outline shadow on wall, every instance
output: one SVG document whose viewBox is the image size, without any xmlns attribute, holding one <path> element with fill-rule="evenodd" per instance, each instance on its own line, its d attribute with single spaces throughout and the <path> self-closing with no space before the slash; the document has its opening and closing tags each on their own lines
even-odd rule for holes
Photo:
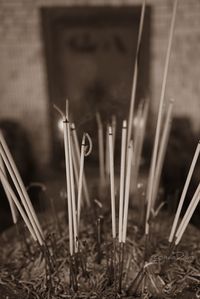
<svg viewBox="0 0 200 299">
<path fill-rule="evenodd" d="M 0 121 L 0 128 L 4 136 L 11 153 L 18 168 L 20 174 L 26 187 L 36 180 L 39 180 L 36 166 L 27 133 L 23 127 L 17 122 L 9 119 L 5 119 Z M 8 202 L 5 193 L 1 184 L 0 185 L 0 198 L 1 202 L 0 207 L 0 231 L 1 231 L 13 224 L 12 223 L 11 214 Z M 38 186 L 30 188 L 28 192 L 32 201 L 34 206 L 40 211 L 44 209 L 44 206 L 41 206 L 41 202 L 40 198 L 41 194 L 41 187 Z"/>
</svg>

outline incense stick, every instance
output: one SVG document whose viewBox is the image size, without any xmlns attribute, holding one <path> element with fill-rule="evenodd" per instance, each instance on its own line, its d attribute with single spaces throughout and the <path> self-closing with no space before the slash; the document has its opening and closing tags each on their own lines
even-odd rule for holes
<svg viewBox="0 0 200 299">
<path fill-rule="evenodd" d="M 132 182 L 132 186 L 131 190 L 134 192 L 136 189 L 137 185 L 137 181 L 136 172 L 140 162 L 138 161 L 139 159 L 139 147 L 141 136 L 141 132 L 142 126 L 141 128 L 142 121 L 143 103 L 141 102 L 138 108 L 138 110 L 133 122 L 134 128 L 134 133 L 133 150 L 132 169 L 132 178 L 133 176 Z M 137 164 L 137 167 L 136 166 Z"/>
<path fill-rule="evenodd" d="M 68 213 L 69 231 L 69 248 L 70 254 L 72 257 L 73 253 L 73 248 L 74 244 L 73 241 L 73 237 L 72 218 L 72 211 L 71 192 L 70 178 L 69 159 L 69 154 L 68 141 L 67 124 L 67 120 L 65 119 L 63 119 L 63 125 L 64 141 L 65 159 L 65 169 L 66 173 L 67 189 L 67 195 L 68 209 Z"/>
<path fill-rule="evenodd" d="M 67 122 L 67 131 L 68 145 L 69 163 L 70 184 L 71 189 L 71 193 L 72 211 L 73 226 L 74 238 L 74 242 L 75 252 L 79 251 L 78 250 L 78 246 L 77 242 L 78 240 L 77 223 L 76 205 L 75 198 L 75 190 L 74 177 L 72 160 L 72 156 L 71 139 L 70 128 L 70 124 L 71 123 Z"/>
<path fill-rule="evenodd" d="M 124 197 L 124 190 L 125 174 L 125 170 L 126 152 L 126 146 L 127 128 L 127 123 L 125 119 L 123 122 L 122 130 L 121 147 L 121 157 L 120 176 L 120 188 L 119 207 L 119 235 L 118 233 L 119 243 L 123 242 L 122 241 L 122 231 L 123 215 Z"/>
<path fill-rule="evenodd" d="M 113 127 L 109 126 L 108 130 L 109 136 L 108 134 L 109 142 L 109 158 L 110 172 L 109 170 L 110 175 L 110 179 L 111 195 L 111 202 L 112 220 L 112 236 L 115 240 L 116 236 L 116 220 L 115 203 L 115 190 L 114 173 L 114 162 L 113 145 L 113 135 L 112 128 Z"/>
<path fill-rule="evenodd" d="M 17 212 L 12 200 L 10 193 L 8 192 L 6 187 L 5 187 L 3 182 L 2 181 L 3 188 L 4 186 L 5 193 L 7 197 L 9 204 L 11 212 L 13 223 L 16 224 L 17 222 Z M 1 168 L 3 173 L 4 173 L 5 178 L 7 178 L 6 171 L 4 165 L 4 163 L 0 154 L 0 168 Z"/>
<path fill-rule="evenodd" d="M 73 127 L 71 123 L 71 130 L 72 142 L 71 147 L 72 145 L 72 159 L 74 172 L 76 185 L 77 187 L 77 191 L 78 189 L 78 184 L 79 178 L 78 169 L 78 165 L 79 163 L 77 158 L 76 155 L 75 145 L 73 139 L 73 130 L 75 129 L 74 125 Z"/>
<path fill-rule="evenodd" d="M 144 20 L 146 5 L 146 0 L 143 0 L 143 2 L 141 12 L 139 28 L 137 44 L 136 51 L 136 55 L 134 67 L 133 79 L 131 95 L 131 98 L 129 111 L 128 128 L 127 144 L 129 144 L 131 138 L 132 128 L 133 118 L 134 112 L 134 108 L 136 92 L 137 81 L 138 73 L 138 62 L 140 49 L 141 45 L 141 41 L 143 29 Z"/>
<path fill-rule="evenodd" d="M 113 139 L 113 153 L 115 153 L 115 148 L 116 134 L 116 127 L 117 125 L 116 120 L 116 116 L 114 115 L 112 115 L 112 121 L 111 126 L 112 124 Z"/>
<path fill-rule="evenodd" d="M 2 157 L 8 171 L 11 177 L 15 187 L 19 195 L 25 210 L 37 237 L 38 241 L 40 239 L 44 239 L 44 235 L 41 228 L 38 220 L 34 210 L 22 181 L 11 155 L 4 139 L 1 133 L 0 134 L 0 154 Z"/>
<path fill-rule="evenodd" d="M 29 220 L 25 213 L 18 200 L 9 183 L 6 178 L 2 169 L 0 167 L 0 176 L 1 180 L 3 183 L 3 187 L 7 189 L 5 191 L 9 192 L 11 198 L 14 202 L 26 225 L 30 233 L 33 238 L 34 242 L 35 241 L 39 240 L 38 241 L 41 246 L 43 245 L 43 243 L 42 239 L 37 237 L 35 231 L 32 226 L 30 222 L 30 217 Z"/>
<path fill-rule="evenodd" d="M 161 91 L 161 95 L 159 104 L 158 119 L 157 117 L 156 132 L 154 142 L 153 152 L 152 157 L 150 171 L 148 187 L 147 194 L 147 208 L 146 217 L 145 230 L 145 234 L 149 234 L 149 221 L 150 213 L 152 206 L 152 197 L 153 187 L 155 172 L 157 158 L 158 150 L 162 120 L 162 116 L 166 86 L 169 65 L 172 43 L 174 33 L 175 23 L 177 8 L 178 0 L 175 0 L 174 3 L 172 18 L 171 22 L 169 38 L 166 57 L 165 64 L 164 72 Z"/>
<path fill-rule="evenodd" d="M 100 180 L 100 188 L 102 189 L 105 185 L 105 174 L 104 157 L 104 149 L 103 132 L 103 127 L 100 115 L 97 111 L 96 116 L 98 128 L 98 136 L 99 154 L 99 162 Z"/>
<path fill-rule="evenodd" d="M 76 131 L 75 124 L 72 123 L 71 127 L 72 129 L 72 139 L 74 144 L 75 150 L 76 159 L 77 161 L 77 166 L 78 164 L 80 168 L 80 149 L 77 135 Z M 88 206 L 90 206 L 90 199 L 88 189 L 87 183 L 84 171 L 83 173 L 83 191 L 84 197 Z"/>
<path fill-rule="evenodd" d="M 80 221 L 80 215 L 81 205 L 82 191 L 83 175 L 84 165 L 85 149 L 85 134 L 83 134 L 82 142 L 81 147 L 81 154 L 80 165 L 79 176 L 78 193 L 78 227 L 79 229 Z"/>
<path fill-rule="evenodd" d="M 176 237 L 175 244 L 176 245 L 178 245 L 187 227 L 194 212 L 197 206 L 200 201 L 200 182 L 199 184 L 190 203 L 186 212 L 179 227 L 175 236 Z"/>
<path fill-rule="evenodd" d="M 126 177 L 125 190 L 124 203 L 124 207 L 123 224 L 122 241 L 124 243 L 126 242 L 127 226 L 128 215 L 128 211 L 130 192 L 130 187 L 131 169 L 133 150 L 132 146 L 133 148 L 132 139 L 128 147 L 127 164 Z"/>
<path fill-rule="evenodd" d="M 106 146 L 105 151 L 106 155 L 105 160 L 105 170 L 106 180 L 109 179 L 110 170 L 109 155 L 109 124 L 107 124 L 106 129 Z"/>
<path fill-rule="evenodd" d="M 133 169 L 133 182 L 135 182 L 136 186 L 134 186 L 136 190 L 138 178 L 141 161 L 142 152 L 144 141 L 145 132 L 147 119 L 149 107 L 149 102 L 147 99 L 144 104 L 144 105 L 141 118 L 140 121 L 140 137 L 138 141 L 137 150 L 137 151 L 135 154 L 135 165 Z"/>
<path fill-rule="evenodd" d="M 200 150 L 200 142 L 199 142 L 196 149 L 191 165 L 187 176 L 186 180 L 181 196 L 178 207 L 176 213 L 173 223 L 170 235 L 168 241 L 171 243 L 173 240 L 175 232 L 179 219 L 182 208 L 185 198 L 187 192 L 191 179 L 196 163 L 199 156 Z"/>
<path fill-rule="evenodd" d="M 174 102 L 172 99 L 169 104 L 169 105 L 165 121 L 161 139 L 160 146 L 158 154 L 157 162 L 155 171 L 154 186 L 152 198 L 152 206 L 154 207 L 155 202 L 157 198 L 159 185 L 161 176 L 162 168 L 163 168 L 164 160 L 167 148 L 172 121 L 172 111 Z"/>
</svg>

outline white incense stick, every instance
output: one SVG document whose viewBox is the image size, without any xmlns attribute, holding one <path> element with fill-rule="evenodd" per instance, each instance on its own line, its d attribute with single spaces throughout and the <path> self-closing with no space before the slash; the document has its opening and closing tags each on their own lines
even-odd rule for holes
<svg viewBox="0 0 200 299">
<path fill-rule="evenodd" d="M 137 150 L 137 154 L 135 154 L 136 157 L 135 166 L 133 170 L 134 172 L 133 179 L 133 183 L 134 181 L 136 185 L 135 188 L 137 187 L 138 178 L 141 161 L 142 151 L 144 142 L 144 138 L 146 126 L 147 119 L 149 106 L 149 102 L 150 101 L 146 100 L 143 110 L 141 119 L 140 120 L 140 137 L 138 143 Z"/>
<path fill-rule="evenodd" d="M 105 165 L 105 170 L 106 180 L 109 179 L 110 168 L 109 157 L 109 124 L 107 124 L 106 131 L 106 147 L 105 151 L 106 150 Z"/>
<path fill-rule="evenodd" d="M 199 156 L 200 150 L 200 142 L 199 142 L 196 149 L 191 165 L 189 170 L 185 184 L 183 189 L 179 203 L 174 220 L 171 231 L 168 241 L 171 243 L 173 241 L 174 235 L 176 230 L 180 215 L 185 198 L 187 192 L 191 179 L 196 163 Z"/>
<path fill-rule="evenodd" d="M 113 139 L 113 153 L 115 153 L 115 148 L 116 134 L 116 124 L 117 126 L 116 120 L 116 116 L 114 115 L 112 115 L 112 125 Z"/>
<path fill-rule="evenodd" d="M 127 143 L 129 144 L 131 138 L 132 128 L 133 118 L 134 112 L 134 108 L 136 91 L 138 72 L 138 61 L 141 43 L 142 34 L 143 28 L 144 20 L 146 5 L 146 0 L 143 0 L 142 8 L 141 12 L 139 28 L 137 44 L 136 52 L 136 56 L 135 61 L 133 79 L 132 88 L 130 106 L 129 111 L 128 128 L 128 132 Z"/>
<path fill-rule="evenodd" d="M 109 136 L 108 134 L 109 142 L 109 154 L 110 176 L 111 197 L 111 202 L 112 220 L 112 236 L 115 240 L 116 236 L 116 220 L 115 203 L 115 190 L 114 173 L 114 162 L 113 145 L 113 135 L 112 128 L 110 125 L 109 130 Z"/>
<path fill-rule="evenodd" d="M 126 177 L 125 188 L 124 205 L 123 225 L 122 242 L 125 243 L 126 241 L 127 227 L 128 215 L 128 211 L 130 192 L 130 187 L 131 169 L 132 160 L 133 150 L 133 146 L 132 141 L 131 139 L 129 146 L 128 145 L 127 162 Z"/>
<path fill-rule="evenodd" d="M 80 167 L 79 176 L 78 193 L 78 227 L 79 229 L 80 221 L 80 216 L 81 206 L 82 192 L 83 176 L 84 165 L 85 149 L 85 134 L 83 134 L 82 142 L 81 147 L 81 152 Z"/>
<path fill-rule="evenodd" d="M 174 3 L 173 11 L 170 30 L 169 39 L 166 57 L 165 63 L 164 74 L 162 83 L 161 94 L 159 105 L 159 109 L 156 127 L 156 133 L 154 143 L 152 158 L 150 170 L 149 180 L 148 184 L 147 195 L 147 206 L 146 219 L 145 230 L 145 234 L 149 234 L 149 218 L 152 205 L 152 197 L 153 187 L 157 158 L 158 150 L 162 121 L 163 109 L 165 94 L 169 64 L 172 43 L 174 31 L 175 23 L 177 8 L 178 0 L 175 0 Z"/>
<path fill-rule="evenodd" d="M 68 144 L 69 170 L 70 188 L 71 192 L 72 216 L 74 239 L 74 246 L 75 252 L 78 252 L 78 242 L 77 223 L 76 205 L 75 198 L 75 194 L 74 175 L 73 168 L 72 155 L 71 136 L 70 124 L 69 119 L 69 102 L 70 101 L 66 100 L 66 119 L 68 120 L 66 125 L 67 127 L 67 144 Z"/>
<path fill-rule="evenodd" d="M 68 209 L 68 213 L 69 231 L 69 245 L 70 255 L 73 255 L 74 242 L 73 241 L 73 234 L 72 215 L 72 210 L 71 191 L 70 175 L 69 158 L 69 154 L 68 141 L 67 124 L 67 120 L 64 119 L 63 122 L 64 143 L 65 157 L 65 168 L 66 172 L 67 190 L 67 195 Z"/>
<path fill-rule="evenodd" d="M 200 182 L 199 184 L 192 199 L 184 216 L 175 236 L 176 237 L 175 244 L 176 245 L 178 245 L 187 227 L 194 212 L 197 206 L 200 201 Z"/>
<path fill-rule="evenodd" d="M 72 129 L 72 138 L 74 145 L 76 159 L 77 163 L 77 167 L 79 166 L 80 168 L 80 149 L 77 135 L 75 127 L 76 126 L 72 123 L 71 127 Z M 84 171 L 83 173 L 83 191 L 84 197 L 88 206 L 90 206 L 90 199 L 88 189 L 87 183 Z"/>
<path fill-rule="evenodd" d="M 132 184 L 131 191 L 135 192 L 137 185 L 137 180 L 136 175 L 137 167 L 139 167 L 138 162 L 139 164 L 139 155 L 138 157 L 139 151 L 139 147 L 141 136 L 142 126 L 142 117 L 143 103 L 141 102 L 138 108 L 138 110 L 133 122 L 134 128 L 134 133 L 133 150 L 132 169 L 132 175 L 133 179 L 132 180 Z"/>
<path fill-rule="evenodd" d="M 73 143 L 73 141 L 71 145 L 72 147 L 72 157 L 73 167 L 75 179 L 75 181 L 77 189 L 78 191 L 78 182 L 79 180 L 78 167 L 77 161 L 75 153 L 75 148 Z"/>
<path fill-rule="evenodd" d="M 100 179 L 100 185 L 102 189 L 105 185 L 105 174 L 104 157 L 104 148 L 103 131 L 103 127 L 100 115 L 99 113 L 96 113 L 96 116 L 98 128 L 98 136 L 99 154 L 99 161 Z"/>
<path fill-rule="evenodd" d="M 3 135 L 0 132 L 0 154 L 2 157 L 8 171 L 11 177 L 13 182 L 22 202 L 22 203 L 32 225 L 38 240 L 39 242 L 39 239 L 44 239 L 44 235 L 41 228 L 38 220 L 32 205 L 22 181 L 10 152 L 4 139 Z"/>
<path fill-rule="evenodd" d="M 9 183 L 7 179 L 4 174 L 3 170 L 0 167 L 0 176 L 1 180 L 3 183 L 3 187 L 6 188 L 7 192 L 9 192 L 10 195 L 12 200 L 13 200 L 26 225 L 29 231 L 32 236 L 34 241 L 37 241 L 37 238 L 32 226 L 29 221 L 29 220 L 26 215 L 18 200 Z M 41 246 L 43 245 L 43 243 L 42 239 L 39 238 L 38 241 Z"/>
<path fill-rule="evenodd" d="M 123 215 L 124 197 L 124 190 L 125 174 L 125 170 L 126 152 L 126 146 L 127 128 L 127 123 L 125 119 L 123 122 L 122 130 L 121 147 L 121 157 L 120 176 L 120 187 L 119 206 L 119 232 L 118 236 L 120 244 L 122 241 L 122 231 Z"/>
<path fill-rule="evenodd" d="M 3 182 L 2 181 L 3 188 L 4 186 L 5 193 L 7 197 L 9 204 L 11 212 L 13 223 L 16 224 L 17 222 L 17 213 L 16 209 L 14 205 L 10 194 L 5 187 Z M 0 166 L 4 174 L 5 178 L 7 178 L 6 171 L 4 165 L 4 163 L 0 154 Z"/>
<path fill-rule="evenodd" d="M 166 117 L 163 130 L 160 144 L 157 161 L 155 172 L 154 185 L 152 200 L 152 206 L 153 208 L 158 194 L 158 190 L 160 182 L 161 174 L 163 166 L 168 143 L 169 137 L 172 121 L 172 111 L 174 102 L 175 101 L 171 100 L 168 108 Z"/>
</svg>

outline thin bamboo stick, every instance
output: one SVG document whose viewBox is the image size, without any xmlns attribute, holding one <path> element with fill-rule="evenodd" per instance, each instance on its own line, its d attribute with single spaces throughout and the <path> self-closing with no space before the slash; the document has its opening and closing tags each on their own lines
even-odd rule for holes
<svg viewBox="0 0 200 299">
<path fill-rule="evenodd" d="M 79 163 L 77 157 L 76 158 L 75 145 L 73 139 L 73 132 L 74 128 L 71 123 L 71 130 L 72 142 L 71 147 L 72 145 L 72 155 L 73 167 L 74 171 L 75 179 L 77 189 L 78 191 L 78 185 L 79 177 L 78 170 L 79 166 L 78 165 Z"/>
<path fill-rule="evenodd" d="M 111 126 L 112 124 L 113 138 L 113 153 L 115 153 L 115 149 L 116 135 L 116 125 L 117 127 L 116 116 L 114 115 L 112 115 L 112 122 Z"/>
<path fill-rule="evenodd" d="M 110 125 L 108 129 L 109 149 L 109 164 L 110 172 L 109 170 L 110 175 L 110 179 L 111 195 L 111 202 L 112 220 L 112 236 L 115 240 L 116 236 L 116 219 L 115 202 L 115 189 L 114 172 L 114 161 L 113 144 L 113 135 L 112 128 Z"/>
<path fill-rule="evenodd" d="M 78 250 L 78 245 L 77 243 L 78 239 L 77 222 L 76 206 L 75 197 L 75 190 L 74 177 L 72 160 L 72 156 L 71 139 L 70 128 L 70 124 L 68 121 L 67 126 L 68 143 L 69 151 L 69 164 L 70 176 L 71 192 L 72 210 L 73 227 L 74 235 L 74 242 L 75 252 L 79 251 Z"/>
<path fill-rule="evenodd" d="M 66 180 L 67 184 L 67 195 L 68 209 L 68 213 L 69 231 L 69 248 L 70 254 L 72 257 L 74 250 L 73 233 L 72 214 L 72 210 L 71 191 L 70 177 L 69 158 L 69 154 L 68 141 L 67 124 L 68 120 L 67 119 L 63 119 L 63 125 L 64 141 L 65 159 Z"/>
<path fill-rule="evenodd" d="M 74 124 L 71 125 L 72 129 L 72 138 L 74 145 L 75 149 L 75 153 L 77 162 L 77 164 L 80 168 L 80 149 L 77 135 L 76 131 L 75 126 Z M 88 206 L 90 206 L 90 199 L 87 183 L 86 179 L 85 172 L 83 172 L 83 191 L 84 197 Z"/>
<path fill-rule="evenodd" d="M 79 176 L 78 193 L 78 227 L 79 229 L 80 221 L 80 217 L 81 205 L 82 193 L 83 177 L 84 164 L 85 150 L 85 134 L 83 134 L 82 142 L 81 147 L 81 152 L 80 165 Z"/>
<path fill-rule="evenodd" d="M 131 140 L 128 147 L 127 163 L 126 178 L 125 189 L 124 204 L 124 208 L 123 225 L 122 242 L 125 243 L 126 241 L 127 228 L 128 216 L 128 211 L 130 192 L 130 185 L 131 173 L 131 169 L 133 150 L 132 146 L 133 148 L 132 140 Z"/>
<path fill-rule="evenodd" d="M 99 153 L 99 162 L 100 180 L 100 188 L 102 189 L 105 185 L 105 173 L 104 156 L 104 146 L 103 131 L 103 127 L 100 115 L 97 111 L 96 116 L 98 128 L 98 135 Z"/>
<path fill-rule="evenodd" d="M 72 217 L 73 229 L 74 245 L 75 253 L 78 252 L 78 241 L 77 222 L 76 204 L 75 199 L 75 194 L 74 175 L 73 170 L 72 153 L 71 138 L 71 134 L 69 118 L 69 102 L 70 101 L 66 100 L 66 119 L 68 119 L 68 122 L 66 123 L 67 131 L 67 139 L 69 163 L 69 178 L 70 182 L 71 198 Z"/>
<path fill-rule="evenodd" d="M 107 124 L 106 129 L 106 146 L 105 151 L 106 155 L 105 160 L 105 170 L 106 180 L 109 179 L 110 170 L 109 155 L 109 124 Z"/>
<path fill-rule="evenodd" d="M 125 119 L 123 122 L 122 128 L 121 149 L 121 157 L 120 176 L 120 187 L 119 206 L 119 234 L 118 232 L 119 243 L 123 242 L 122 241 L 122 233 L 123 215 L 124 197 L 124 192 L 125 174 L 125 170 L 126 152 L 126 148 L 127 130 L 127 123 Z"/>
</svg>

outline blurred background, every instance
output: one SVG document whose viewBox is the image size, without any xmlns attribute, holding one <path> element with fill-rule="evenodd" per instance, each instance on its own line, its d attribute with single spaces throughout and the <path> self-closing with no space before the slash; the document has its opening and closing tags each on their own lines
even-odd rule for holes
<svg viewBox="0 0 200 299">
<path fill-rule="evenodd" d="M 120 148 L 120 128 L 123 119 L 127 118 L 130 100 L 134 62 L 139 24 L 142 0 L 0 0 L 0 126 L 4 133 L 9 146 L 27 186 L 34 181 L 44 182 L 48 188 L 47 196 L 57 197 L 59 192 L 65 187 L 64 154 L 63 149 L 62 129 L 59 116 L 53 108 L 53 103 L 64 110 L 65 98 L 69 98 L 70 114 L 75 123 L 80 138 L 85 130 L 91 135 L 94 144 L 92 156 L 87 161 L 88 172 L 98 166 L 97 128 L 95 116 L 96 111 L 100 112 L 104 125 L 115 114 L 117 121 L 116 157 Z M 168 77 L 166 100 L 175 99 L 174 116 L 162 179 L 162 184 L 166 198 L 171 198 L 169 205 L 174 206 L 173 198 L 179 194 L 185 180 L 200 134 L 200 66 L 199 62 L 200 46 L 200 0 L 182 0 L 179 4 Z M 172 12 L 173 0 L 148 0 L 139 62 L 139 72 L 136 102 L 136 108 L 142 99 L 149 99 L 150 107 L 144 149 L 144 167 L 148 168 L 152 147 L 164 68 L 165 58 Z M 9 209 L 2 206 L 1 211 L 1 230 L 10 223 Z M 43 199 L 40 188 L 33 188 L 32 197 L 37 207 Z M 190 195 L 199 181 L 199 172 L 195 172 Z M 199 213 L 193 223 L 198 225 Z M 1 190 L 2 203 L 4 196 Z"/>
</svg>

